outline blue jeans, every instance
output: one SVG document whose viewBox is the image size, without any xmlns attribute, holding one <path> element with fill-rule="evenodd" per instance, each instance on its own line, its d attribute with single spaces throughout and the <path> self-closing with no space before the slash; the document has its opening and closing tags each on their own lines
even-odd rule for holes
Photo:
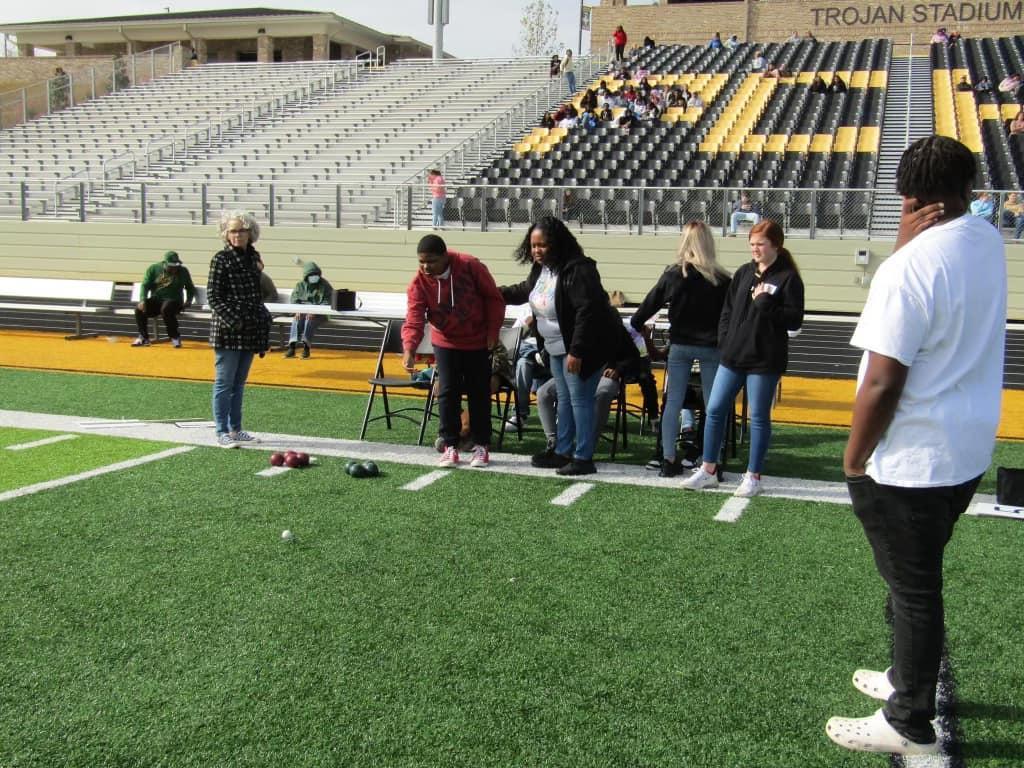
<svg viewBox="0 0 1024 768">
<path fill-rule="evenodd" d="M 289 343 L 296 343 L 300 340 L 306 343 L 311 343 L 317 329 L 323 320 L 323 316 L 317 315 L 310 315 L 300 314 L 293 319 L 290 332 Z"/>
<path fill-rule="evenodd" d="M 520 354 L 515 363 L 515 382 L 518 406 L 518 414 L 523 420 L 530 414 L 530 399 L 535 384 L 539 385 L 548 378 L 546 370 L 542 369 L 535 357 L 538 349 L 536 342 L 531 338 L 524 338 L 520 345 Z"/>
<path fill-rule="evenodd" d="M 242 431 L 242 407 L 244 386 L 254 357 L 253 351 L 232 350 L 215 348 L 215 377 L 212 402 L 217 434 Z"/>
<path fill-rule="evenodd" d="M 746 384 L 750 421 L 750 452 L 747 471 L 757 474 L 761 473 L 771 436 L 770 410 L 773 398 L 780 378 L 780 374 L 755 374 L 732 370 L 719 364 L 707 408 L 707 416 L 704 435 L 703 461 L 710 464 L 718 464 L 727 425 L 737 395 L 742 387 Z"/>
<path fill-rule="evenodd" d="M 568 372 L 565 367 L 567 355 L 551 355 L 550 364 L 557 391 L 556 453 L 565 456 L 571 456 L 580 460 L 592 460 L 596 439 L 595 400 L 598 383 L 603 375 L 600 367 L 587 378 Z"/>
<path fill-rule="evenodd" d="M 1024 233 L 1024 214 L 1019 214 L 1016 218 L 1016 222 L 1014 235 L 1014 239 L 1021 239 L 1022 233 Z"/>
<path fill-rule="evenodd" d="M 680 414 L 684 403 L 692 366 L 694 360 L 699 361 L 702 390 L 706 413 L 720 359 L 720 353 L 717 347 L 671 344 L 667 364 L 667 377 L 666 400 L 661 425 L 663 459 L 674 463 L 676 456 L 676 444 L 680 429 Z"/>
<path fill-rule="evenodd" d="M 444 197 L 436 197 L 432 199 L 432 227 L 443 227 L 445 223 L 444 216 L 444 209 L 446 201 Z"/>
<path fill-rule="evenodd" d="M 570 71 L 565 73 L 565 77 L 570 95 L 576 92 L 576 77 L 574 71 Z"/>
</svg>

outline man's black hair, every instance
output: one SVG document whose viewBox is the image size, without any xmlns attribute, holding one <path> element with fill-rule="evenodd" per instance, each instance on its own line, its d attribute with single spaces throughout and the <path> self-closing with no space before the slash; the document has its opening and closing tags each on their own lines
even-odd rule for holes
<svg viewBox="0 0 1024 768">
<path fill-rule="evenodd" d="M 439 235 L 430 234 L 422 237 L 417 246 L 417 254 L 424 253 L 442 255 L 447 254 L 447 248 L 443 239 Z"/>
<path fill-rule="evenodd" d="M 579 243 L 562 220 L 548 214 L 530 226 L 523 240 L 515 252 L 515 257 L 518 262 L 524 264 L 532 264 L 532 255 L 530 242 L 531 234 L 535 229 L 539 229 L 545 234 L 548 245 L 548 257 L 547 262 L 554 272 L 568 262 L 584 256 L 583 250 Z"/>
<path fill-rule="evenodd" d="M 973 153 L 961 142 L 945 136 L 933 135 L 918 140 L 909 146 L 902 155 L 897 171 L 896 190 L 903 197 L 912 197 L 924 202 L 931 202 L 943 198 L 957 198 L 967 200 L 977 172 L 977 164 Z"/>
</svg>

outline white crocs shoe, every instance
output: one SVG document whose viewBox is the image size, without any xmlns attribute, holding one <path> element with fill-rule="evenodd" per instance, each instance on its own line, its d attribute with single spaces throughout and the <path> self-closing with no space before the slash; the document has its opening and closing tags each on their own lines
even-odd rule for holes
<svg viewBox="0 0 1024 768">
<path fill-rule="evenodd" d="M 941 753 L 939 742 L 923 743 L 911 741 L 895 730 L 886 719 L 881 708 L 869 717 L 861 718 L 831 717 L 826 724 L 826 732 L 830 739 L 838 745 L 853 751 L 907 755 L 935 755 Z"/>
<path fill-rule="evenodd" d="M 886 702 L 894 692 L 894 688 L 888 677 L 889 669 L 881 672 L 863 669 L 857 669 L 853 675 L 852 680 L 853 684 L 858 690 L 872 698 Z"/>
<path fill-rule="evenodd" d="M 682 488 L 690 490 L 702 490 L 706 488 L 713 488 L 718 487 L 719 483 L 717 475 L 706 472 L 702 465 L 694 470 L 690 476 L 683 481 Z"/>
</svg>

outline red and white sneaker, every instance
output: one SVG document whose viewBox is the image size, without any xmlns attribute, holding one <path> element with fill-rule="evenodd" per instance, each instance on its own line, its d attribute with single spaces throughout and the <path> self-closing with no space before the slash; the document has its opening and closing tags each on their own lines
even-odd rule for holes
<svg viewBox="0 0 1024 768">
<path fill-rule="evenodd" d="M 438 462 L 438 466 L 443 467 L 453 467 L 459 464 L 460 459 L 458 449 L 454 446 L 447 446 L 442 456 Z"/>
<path fill-rule="evenodd" d="M 487 468 L 489 465 L 489 451 L 487 447 L 479 445 L 475 445 L 473 449 L 473 456 L 470 462 L 470 467 L 477 468 Z"/>
</svg>

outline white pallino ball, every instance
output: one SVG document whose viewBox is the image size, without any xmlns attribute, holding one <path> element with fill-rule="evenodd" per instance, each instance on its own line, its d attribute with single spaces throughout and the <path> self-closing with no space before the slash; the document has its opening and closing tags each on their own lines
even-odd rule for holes
<svg viewBox="0 0 1024 768">
<path fill-rule="evenodd" d="M 281 539 L 286 542 L 290 542 L 294 540 L 294 534 L 289 530 L 284 530 L 281 534 Z"/>
</svg>

